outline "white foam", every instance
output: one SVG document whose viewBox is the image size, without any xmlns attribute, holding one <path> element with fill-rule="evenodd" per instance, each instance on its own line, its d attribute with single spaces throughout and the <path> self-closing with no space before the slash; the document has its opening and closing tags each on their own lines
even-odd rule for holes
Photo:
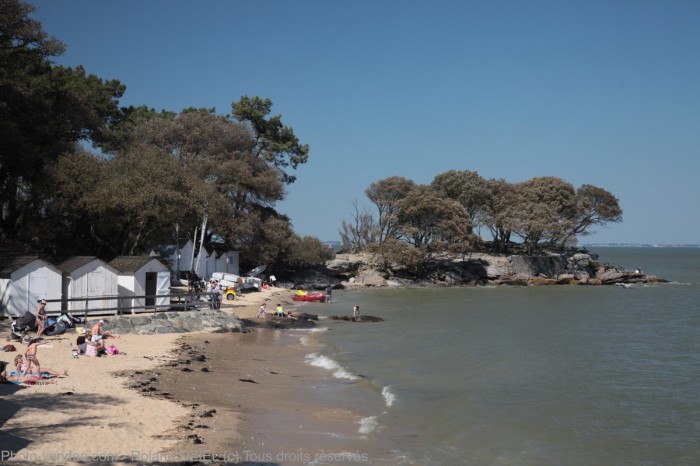
<svg viewBox="0 0 700 466">
<path fill-rule="evenodd" d="M 385 386 L 382 390 L 382 395 L 384 399 L 385 404 L 387 407 L 391 407 L 396 399 L 396 395 L 391 391 L 390 386 Z"/>
<path fill-rule="evenodd" d="M 310 344 L 310 342 L 307 336 L 302 336 L 299 340 L 302 346 L 309 346 Z"/>
<path fill-rule="evenodd" d="M 320 367 L 333 371 L 333 375 L 337 378 L 345 379 L 354 381 L 360 378 L 348 371 L 335 361 L 332 359 L 317 353 L 313 353 L 306 356 L 307 363 L 313 366 Z"/>
<path fill-rule="evenodd" d="M 360 423 L 359 421 L 360 426 L 358 432 L 362 434 L 368 434 L 374 431 L 379 426 L 376 416 L 365 417 L 361 418 Z"/>
<path fill-rule="evenodd" d="M 313 327 L 315 328 L 311 328 L 310 331 L 312 333 L 323 332 L 328 330 L 328 327 Z"/>
</svg>

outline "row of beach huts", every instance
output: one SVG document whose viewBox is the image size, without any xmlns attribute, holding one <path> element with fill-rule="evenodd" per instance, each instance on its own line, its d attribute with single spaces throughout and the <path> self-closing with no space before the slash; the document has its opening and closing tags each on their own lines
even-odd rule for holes
<svg viewBox="0 0 700 466">
<path fill-rule="evenodd" d="M 237 251 L 214 252 L 203 248 L 200 261 L 193 255 L 194 245 L 189 241 L 180 245 L 168 245 L 154 248 L 147 256 L 119 256 L 108 263 L 94 256 L 75 256 L 59 264 L 53 264 L 38 256 L 5 256 L 0 259 L 0 316 L 21 316 L 27 311 L 34 311 L 42 298 L 47 301 L 47 312 L 52 315 L 65 311 L 79 313 L 116 313 L 118 309 L 126 309 L 130 312 L 141 309 L 166 308 L 170 306 L 171 284 L 179 284 L 179 272 L 195 270 L 200 277 L 208 277 L 217 272 L 239 274 L 239 256 Z"/>
</svg>

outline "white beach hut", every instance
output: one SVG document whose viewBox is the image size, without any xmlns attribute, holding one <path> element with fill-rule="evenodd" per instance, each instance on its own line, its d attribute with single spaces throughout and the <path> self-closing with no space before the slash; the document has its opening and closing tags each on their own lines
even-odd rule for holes
<svg viewBox="0 0 700 466">
<path fill-rule="evenodd" d="M 0 315 L 23 315 L 28 310 L 34 312 L 38 306 L 38 302 L 42 299 L 48 300 L 46 310 L 50 313 L 58 313 L 61 309 L 62 277 L 58 268 L 37 256 L 19 256 L 0 259 L 0 306 L 2 310 Z"/>
<path fill-rule="evenodd" d="M 118 271 L 118 286 L 120 298 L 128 298 L 122 300 L 127 312 L 131 310 L 133 312 L 146 309 L 153 309 L 157 307 L 170 307 L 170 287 L 171 273 L 167 266 L 157 259 L 149 256 L 120 256 L 111 261 L 109 265 Z"/>
<path fill-rule="evenodd" d="M 63 275 L 63 308 L 72 311 L 87 311 L 92 310 L 109 311 L 116 312 L 118 304 L 118 271 L 103 261 L 93 256 L 76 256 L 62 263 L 58 267 Z"/>
<path fill-rule="evenodd" d="M 226 251 L 219 255 L 216 259 L 216 264 L 215 271 L 223 273 L 239 275 L 239 252 L 235 251 Z"/>
<path fill-rule="evenodd" d="M 149 256 L 155 257 L 159 256 L 165 259 L 173 272 L 175 279 L 177 276 L 178 272 L 190 271 L 192 258 L 193 244 L 191 240 L 181 241 L 179 245 L 175 244 L 169 245 L 163 245 L 155 247 Z"/>
<path fill-rule="evenodd" d="M 216 267 L 217 263 L 216 259 L 219 253 L 213 248 L 206 257 L 206 271 L 203 277 L 209 277 L 213 273 L 217 271 Z"/>
</svg>

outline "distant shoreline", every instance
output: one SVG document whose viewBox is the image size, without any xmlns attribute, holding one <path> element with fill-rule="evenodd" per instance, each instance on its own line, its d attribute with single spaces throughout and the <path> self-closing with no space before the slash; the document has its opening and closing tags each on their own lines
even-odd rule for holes
<svg viewBox="0 0 700 466">
<path fill-rule="evenodd" d="M 644 244 L 628 243 L 604 243 L 600 244 L 585 244 L 581 246 L 585 248 L 596 247 L 621 247 L 654 248 L 699 248 L 700 244 L 650 244 L 642 243 Z"/>
</svg>

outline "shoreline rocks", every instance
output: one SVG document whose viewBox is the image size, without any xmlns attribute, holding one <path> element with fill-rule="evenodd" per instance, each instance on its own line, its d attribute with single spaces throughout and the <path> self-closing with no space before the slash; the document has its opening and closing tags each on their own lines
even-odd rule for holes
<svg viewBox="0 0 700 466">
<path fill-rule="evenodd" d="M 322 290 L 330 286 L 336 289 L 352 288 L 430 286 L 497 286 L 501 285 L 520 286 L 577 285 L 609 285 L 665 282 L 655 276 L 598 263 L 598 255 L 583 251 L 561 254 L 549 254 L 540 256 L 502 255 L 475 253 L 467 260 L 444 258 L 434 260 L 429 266 L 429 270 L 423 278 L 399 276 L 398 272 L 386 271 L 379 268 L 371 254 L 340 254 L 326 263 L 324 268 L 297 274 L 286 284 L 291 288 L 303 288 L 309 290 Z"/>
<path fill-rule="evenodd" d="M 142 334 L 165 333 L 188 333 L 203 330 L 209 330 L 215 333 L 245 333 L 247 330 L 243 322 L 234 314 L 206 309 L 201 310 L 179 311 L 170 311 L 151 313 L 122 315 L 101 317 L 104 322 L 104 330 L 117 334 Z M 96 318 L 83 326 L 88 330 L 97 322 Z"/>
</svg>

